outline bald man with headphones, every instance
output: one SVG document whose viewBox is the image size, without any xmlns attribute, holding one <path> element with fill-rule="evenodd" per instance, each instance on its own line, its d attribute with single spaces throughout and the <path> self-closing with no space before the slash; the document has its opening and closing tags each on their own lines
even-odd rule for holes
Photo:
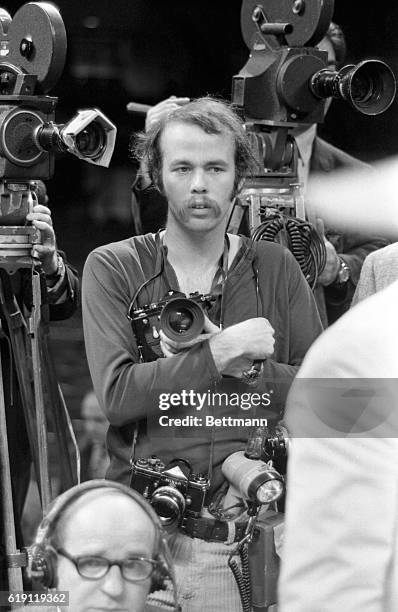
<svg viewBox="0 0 398 612">
<path fill-rule="evenodd" d="M 70 489 L 55 500 L 38 528 L 35 541 L 31 548 L 28 572 L 34 583 L 47 589 L 49 595 L 64 592 L 68 594 L 68 605 L 38 608 L 27 607 L 23 609 L 47 612 L 106 612 L 145 612 L 166 610 L 156 605 L 156 599 L 151 606 L 148 600 L 149 593 L 173 587 L 175 597 L 176 590 L 169 552 L 164 533 L 157 515 L 151 507 L 137 492 L 113 481 L 91 480 Z M 167 606 L 168 610 L 179 611 L 178 604 L 174 601 L 173 607 Z"/>
</svg>

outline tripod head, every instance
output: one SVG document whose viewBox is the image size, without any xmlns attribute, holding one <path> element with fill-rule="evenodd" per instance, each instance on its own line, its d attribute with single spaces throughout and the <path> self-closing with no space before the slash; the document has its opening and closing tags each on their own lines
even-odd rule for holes
<svg viewBox="0 0 398 612">
<path fill-rule="evenodd" d="M 69 152 L 90 163 L 103 166 L 109 166 L 116 139 L 116 128 L 99 109 L 79 110 L 75 116 L 65 124 L 55 124 L 55 110 L 58 98 L 46 95 L 60 78 L 64 67 L 67 45 L 66 32 L 60 12 L 51 2 L 29 2 L 20 8 L 12 18 L 4 9 L 0 9 L 0 175 L 2 182 L 0 193 L 0 225 L 11 228 L 7 230 L 0 228 L 0 267 L 2 253 L 8 254 L 6 265 L 12 273 L 15 269 L 16 252 L 28 257 L 32 245 L 40 241 L 38 231 L 31 227 L 26 227 L 26 215 L 30 212 L 35 201 L 35 195 L 31 188 L 31 182 L 38 179 L 47 180 L 53 176 L 55 152 Z M 8 234 L 12 236 L 11 241 L 7 239 Z"/>
</svg>

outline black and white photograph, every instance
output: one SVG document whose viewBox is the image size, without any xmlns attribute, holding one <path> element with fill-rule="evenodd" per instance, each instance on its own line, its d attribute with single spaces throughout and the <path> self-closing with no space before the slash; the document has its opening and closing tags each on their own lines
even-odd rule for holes
<svg viewBox="0 0 398 612">
<path fill-rule="evenodd" d="M 398 612 L 398 147 L 398 6 L 391 0 L 348 2 L 341 0 L 4 0 L 0 5 L 0 611 L 57 612 Z"/>
</svg>

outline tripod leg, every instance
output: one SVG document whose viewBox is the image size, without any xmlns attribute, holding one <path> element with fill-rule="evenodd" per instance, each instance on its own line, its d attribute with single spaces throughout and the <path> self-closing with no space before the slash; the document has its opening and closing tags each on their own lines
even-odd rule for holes
<svg viewBox="0 0 398 612">
<path fill-rule="evenodd" d="M 38 273 L 34 272 L 32 278 L 33 304 L 29 333 L 31 338 L 33 369 L 33 374 L 35 398 L 38 451 L 39 455 L 40 485 L 40 493 L 43 511 L 45 510 L 51 501 L 51 487 L 49 473 L 48 451 L 47 428 L 44 403 L 43 376 L 39 340 L 39 333 L 41 313 L 41 295 L 40 278 Z"/>
<path fill-rule="evenodd" d="M 39 427 L 37 422 L 36 409 L 36 398 L 33 393 L 31 377 L 32 373 L 32 364 L 27 345 L 26 322 L 19 307 L 13 291 L 9 275 L 0 269 L 0 301 L 3 315 L 7 324 L 8 332 L 12 350 L 12 354 L 19 385 L 19 390 L 27 428 L 30 448 L 34 463 L 36 476 L 39 486 L 42 507 L 46 506 L 51 499 L 48 471 L 48 465 L 42 470 L 43 454 L 46 455 L 47 443 L 45 439 L 44 450 L 37 437 Z M 42 423 L 39 429 L 42 433 Z"/>
<path fill-rule="evenodd" d="M 8 447 L 7 428 L 5 406 L 2 367 L 0 354 L 0 473 L 1 495 L 4 526 L 4 534 L 6 555 L 7 563 L 20 552 L 16 547 L 16 540 L 11 479 Z M 9 587 L 9 591 L 17 591 L 23 589 L 22 574 L 20 567 L 11 567 L 7 567 Z M 12 609 L 16 606 L 11 606 Z"/>
<path fill-rule="evenodd" d="M 54 361 L 52 357 L 49 336 L 49 328 L 45 321 L 42 320 L 39 337 L 40 343 L 40 352 L 43 365 L 43 370 L 45 377 L 44 384 L 50 399 L 50 408 L 51 412 L 47 412 L 47 420 L 49 425 L 52 424 L 55 435 L 61 472 L 63 476 L 61 489 L 66 490 L 79 482 L 80 468 L 80 457 L 78 448 L 70 417 L 65 402 L 61 389 L 58 383 L 57 378 Z M 70 452 L 73 447 L 74 452 Z"/>
</svg>

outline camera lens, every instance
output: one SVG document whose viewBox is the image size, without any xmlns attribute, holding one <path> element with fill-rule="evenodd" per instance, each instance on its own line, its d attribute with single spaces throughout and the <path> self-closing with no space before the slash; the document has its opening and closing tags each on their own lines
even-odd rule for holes
<svg viewBox="0 0 398 612">
<path fill-rule="evenodd" d="M 185 498 L 179 490 L 170 486 L 161 486 L 155 490 L 152 496 L 151 504 L 157 513 L 164 528 L 169 532 L 171 532 L 175 530 L 181 522 L 185 508 Z"/>
<path fill-rule="evenodd" d="M 375 96 L 380 95 L 380 87 L 378 87 L 371 77 L 371 75 L 361 74 L 357 74 L 353 79 L 351 85 L 351 96 L 353 100 L 357 103 L 365 104 Z"/>
<path fill-rule="evenodd" d="M 163 522 L 167 524 L 174 523 L 178 517 L 177 509 L 174 501 L 168 498 L 155 497 L 152 504 L 155 508 L 157 513 L 161 518 Z"/>
<path fill-rule="evenodd" d="M 89 158 L 95 158 L 99 156 L 103 150 L 105 145 L 105 134 L 103 128 L 97 122 L 93 122 L 76 135 L 75 147 L 82 156 Z"/>
<path fill-rule="evenodd" d="M 337 72 L 326 69 L 320 70 L 313 75 L 310 82 L 310 88 L 314 95 L 320 98 L 334 97 L 342 99 L 347 102 L 356 110 L 368 116 L 377 115 L 385 111 L 394 100 L 396 89 L 395 77 L 390 68 L 383 62 L 379 60 L 365 60 L 356 65 L 346 65 Z"/>
<path fill-rule="evenodd" d="M 395 77 L 387 65 L 378 60 L 367 60 L 360 63 L 344 75 L 341 80 L 340 88 L 343 99 L 347 100 L 355 109 L 367 115 L 375 115 L 379 114 L 387 109 L 393 101 L 395 94 Z"/>
<path fill-rule="evenodd" d="M 271 503 L 275 501 L 280 498 L 284 491 L 284 486 L 282 481 L 278 480 L 269 480 L 263 484 L 258 488 L 256 492 L 256 496 L 258 503 L 262 504 Z"/>
<path fill-rule="evenodd" d="M 185 341 L 189 341 L 195 338 L 202 332 L 204 325 L 204 313 L 201 307 L 192 299 L 183 297 L 185 298 L 173 298 L 165 305 L 161 313 L 160 320 L 160 326 L 167 337 L 177 342 Z"/>
<path fill-rule="evenodd" d="M 182 308 L 175 311 L 170 315 L 169 322 L 171 328 L 176 332 L 182 334 L 189 330 L 193 323 L 194 319 L 192 313 L 187 309 Z"/>
</svg>

